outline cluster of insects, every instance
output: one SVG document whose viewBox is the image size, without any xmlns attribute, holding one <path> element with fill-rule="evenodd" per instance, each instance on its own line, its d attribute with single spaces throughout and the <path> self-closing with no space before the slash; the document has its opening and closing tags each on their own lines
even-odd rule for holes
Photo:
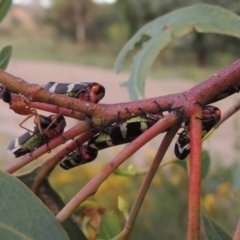
<svg viewBox="0 0 240 240">
<path fill-rule="evenodd" d="M 202 138 L 219 122 L 221 117 L 221 113 L 220 109 L 214 106 L 210 105 L 207 105 L 203 107 L 202 118 L 202 129 Z M 175 155 L 178 159 L 182 160 L 186 158 L 190 152 L 190 144 L 189 127 L 188 123 L 184 122 L 182 128 L 183 126 L 183 128 L 182 132 L 180 132 L 176 142 L 174 150 L 175 154 Z"/>
<path fill-rule="evenodd" d="M 32 152 L 44 144 L 48 144 L 50 140 L 62 134 L 66 125 L 65 117 L 60 114 L 51 115 L 46 117 L 37 113 L 35 109 L 31 108 L 31 102 L 25 97 L 15 92 L 12 92 L 3 86 L 0 86 L 1 99 L 8 104 L 13 111 L 19 114 L 28 116 L 20 123 L 21 127 L 27 130 L 24 134 L 10 142 L 8 148 L 15 156 L 17 158 Z M 82 164 L 87 163 L 96 159 L 99 150 L 105 149 L 114 146 L 131 142 L 156 123 L 160 119 L 165 116 L 162 114 L 149 114 L 144 112 L 141 116 L 134 116 L 130 119 L 123 122 L 119 121 L 105 128 L 100 132 L 96 133 L 88 142 L 80 146 L 62 159 L 60 165 L 63 169 L 67 170 Z M 98 103 L 105 95 L 105 89 L 101 84 L 94 82 L 72 83 L 73 84 L 51 82 L 44 86 L 44 90 L 55 93 L 62 94 L 75 98 L 94 103 Z M 221 111 L 216 107 L 209 105 L 203 106 L 202 127 L 202 138 L 217 124 L 221 117 Z M 184 121 L 183 129 L 178 135 L 174 151 L 177 158 L 181 160 L 186 158 L 190 151 L 189 123 Z M 25 121 L 33 116 L 35 126 L 33 131 L 29 130 L 22 126 Z"/>
</svg>

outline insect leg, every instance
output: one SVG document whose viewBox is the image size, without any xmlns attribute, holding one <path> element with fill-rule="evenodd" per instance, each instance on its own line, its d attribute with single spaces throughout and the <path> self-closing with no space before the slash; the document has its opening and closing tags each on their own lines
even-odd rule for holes
<svg viewBox="0 0 240 240">
<path fill-rule="evenodd" d="M 33 115 L 35 114 L 31 114 L 27 116 L 19 125 L 20 127 L 32 133 L 35 133 L 33 131 L 23 126 L 24 123 L 29 119 L 35 116 Z M 39 125 L 40 127 L 40 122 Z"/>
</svg>

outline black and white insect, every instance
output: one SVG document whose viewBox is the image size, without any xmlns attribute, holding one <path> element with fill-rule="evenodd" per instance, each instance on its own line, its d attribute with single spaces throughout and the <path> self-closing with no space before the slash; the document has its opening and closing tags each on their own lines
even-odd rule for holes
<svg viewBox="0 0 240 240">
<path fill-rule="evenodd" d="M 113 124 L 108 132 L 112 141 L 117 142 L 129 142 L 133 140 L 139 136 L 149 128 L 155 124 L 159 119 L 164 117 L 162 115 L 158 115 L 150 114 L 145 113 L 144 115 L 140 116 L 134 117 L 122 123 L 115 123 Z"/>
<path fill-rule="evenodd" d="M 91 162 L 91 161 L 95 160 L 98 154 L 98 151 L 104 149 L 121 144 L 121 143 L 112 141 L 109 134 L 104 132 L 100 132 L 95 135 L 90 139 L 86 145 L 79 146 L 78 149 L 72 152 L 67 156 L 60 162 L 60 165 L 63 169 L 67 170 L 80 165 Z M 128 143 L 126 142 L 122 142 L 122 145 L 124 143 Z M 110 131 L 109 128 L 108 131 Z"/>
<path fill-rule="evenodd" d="M 11 102 L 11 93 L 4 85 L 0 84 L 0 97 L 4 102 L 9 103 Z"/>
<path fill-rule="evenodd" d="M 81 146 L 76 150 L 72 152 L 61 161 L 60 165 L 63 169 L 67 170 L 80 165 L 90 162 L 97 158 L 98 151 L 111 147 L 131 142 L 156 123 L 160 119 L 159 115 L 148 114 L 141 116 L 132 118 L 122 123 L 115 123 L 109 127 L 108 127 L 102 132 L 98 133 L 92 137 L 86 145 Z"/>
<path fill-rule="evenodd" d="M 34 117 L 34 122 L 38 127 L 38 128 L 41 133 L 41 124 L 45 124 L 43 123 L 44 119 L 44 116 L 39 115 L 36 109 L 35 109 L 31 107 L 31 103 L 28 98 L 23 95 L 16 93 L 18 92 L 13 92 L 3 86 L 0 86 L 1 99 L 5 102 L 9 104 L 9 108 L 13 110 L 16 113 L 22 115 L 29 115 L 18 125 L 21 127 L 26 130 L 28 130 L 27 128 L 23 126 L 23 122 L 24 124 L 29 118 Z M 39 90 L 37 90 L 32 93 L 33 94 Z M 27 136 L 27 132 L 26 135 L 24 136 Z"/>
<path fill-rule="evenodd" d="M 79 146 L 78 149 L 72 152 L 68 155 L 61 161 L 59 165 L 64 169 L 67 170 L 80 165 L 88 163 L 96 159 L 98 152 L 96 149 L 94 149 L 87 145 L 81 145 L 83 146 Z"/>
<path fill-rule="evenodd" d="M 95 103 L 99 102 L 103 98 L 105 94 L 105 88 L 100 84 L 94 82 L 76 83 L 75 84 L 71 83 L 62 83 L 50 82 L 43 88 L 48 91 L 61 94 L 64 94 L 68 96 Z M 19 124 L 21 128 L 27 129 L 21 125 L 25 122 L 31 117 L 40 118 L 37 110 L 32 108 L 29 98 L 15 92 L 10 91 L 10 90 L 2 85 L 0 85 L 0 96 L 3 101 L 9 104 L 10 109 L 12 109 L 16 113 L 22 115 L 29 115 Z M 42 89 L 41 87 L 29 95 L 33 95 Z M 40 124 L 40 119 L 38 119 L 38 124 Z M 42 127 L 38 126 L 40 130 L 40 128 Z"/>
<path fill-rule="evenodd" d="M 86 101 L 90 102 L 97 103 L 104 97 L 105 93 L 105 88 L 100 84 L 95 82 L 91 82 L 71 83 L 64 83 L 50 82 L 43 88 L 47 91 L 55 93 L 67 95 L 67 96 L 80 99 Z"/>
<path fill-rule="evenodd" d="M 67 95 L 67 96 L 95 103 L 97 103 L 104 97 L 105 93 L 105 88 L 101 84 L 93 82 L 73 83 L 63 83 L 49 82 L 44 88 L 47 91 L 55 93 Z M 10 108 L 11 109 L 18 114 L 23 115 L 27 115 L 31 114 L 33 116 L 37 116 L 36 110 L 31 108 L 31 103 L 28 98 L 20 94 L 11 91 L 7 88 L 0 84 L 0 96 L 3 101 L 9 104 Z M 30 95 L 33 95 L 42 89 L 42 88 L 39 88 Z M 13 99 L 12 94 L 16 94 Z"/>
<path fill-rule="evenodd" d="M 7 149 L 11 151 L 15 156 L 17 158 L 26 154 L 32 152 L 37 148 L 41 146 L 49 141 L 54 138 L 62 134 L 66 125 L 66 123 L 65 118 L 61 115 L 51 115 L 47 117 L 42 115 L 39 115 L 40 119 L 40 125 L 41 129 L 39 129 L 39 125 L 35 126 L 33 131 L 28 131 L 19 137 L 15 139 L 10 142 Z"/>
<path fill-rule="evenodd" d="M 208 105 L 203 107 L 202 119 L 202 138 L 220 121 L 221 117 L 221 111 L 217 107 L 210 105 Z M 185 124 L 184 129 L 179 135 L 175 144 L 174 151 L 176 157 L 181 160 L 185 159 L 189 154 L 190 152 L 190 138 L 189 133 L 188 124 L 189 123 Z"/>
</svg>

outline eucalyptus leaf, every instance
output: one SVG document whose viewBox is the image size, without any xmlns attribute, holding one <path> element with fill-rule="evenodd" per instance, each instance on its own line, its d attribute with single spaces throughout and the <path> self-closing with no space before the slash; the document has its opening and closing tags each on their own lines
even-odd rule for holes
<svg viewBox="0 0 240 240">
<path fill-rule="evenodd" d="M 1 0 L 0 3 L 0 20 L 1 22 L 3 18 L 4 18 L 8 11 L 12 3 L 12 1 L 10 0 Z"/>
<path fill-rule="evenodd" d="M 51 186 L 48 181 L 48 179 L 45 179 L 39 187 L 38 190 L 36 194 L 41 200 L 50 210 L 55 216 L 65 205 L 61 198 L 58 194 Z M 74 222 L 72 218 L 69 218 L 62 224 L 70 239 L 73 240 L 86 240 L 86 238 L 82 231 L 76 223 L 77 222 Z M 17 176 L 25 185 L 31 189 L 39 172 L 42 170 L 42 166 L 40 165 L 30 171 L 23 174 Z"/>
<path fill-rule="evenodd" d="M 210 156 L 208 151 L 207 150 L 203 150 L 202 153 L 202 168 L 201 175 L 201 179 L 204 179 L 207 175 L 209 171 L 210 165 Z"/>
<path fill-rule="evenodd" d="M 54 239 L 63 240 L 69 239 L 61 225 L 57 222 L 55 218 L 52 214 L 36 196 L 20 181 L 15 177 L 11 175 L 4 172 L 0 171 L 0 224 L 5 225 L 12 229 L 17 233 L 24 235 L 28 238 L 38 240 L 42 240 L 49 239 L 49 236 L 54 236 Z"/>
<path fill-rule="evenodd" d="M 102 217 L 102 222 L 100 231 L 98 237 L 100 239 L 110 239 L 118 235 L 121 231 L 121 226 L 117 216 L 112 212 L 106 212 Z"/>
<path fill-rule="evenodd" d="M 213 220 L 208 216 L 205 210 L 205 209 L 202 208 L 201 211 L 201 216 L 202 224 L 204 228 L 205 234 L 208 240 L 230 240 L 233 238 L 222 228 Z"/>
<path fill-rule="evenodd" d="M 6 225 L 2 223 L 0 223 L 0 228 L 1 238 L 5 240 L 30 240 L 32 239 L 23 234 L 17 231 L 10 226 Z"/>
<path fill-rule="evenodd" d="M 233 180 L 232 189 L 235 194 L 238 190 L 240 186 L 240 167 L 239 165 L 235 171 L 234 177 Z"/>
<path fill-rule="evenodd" d="M 12 46 L 8 45 L 8 46 L 3 47 L 0 53 L 0 69 L 1 69 L 5 70 L 9 62 L 11 56 L 12 50 Z"/>
<path fill-rule="evenodd" d="M 164 49 L 174 38 L 179 38 L 195 30 L 196 32 L 203 33 L 212 33 L 223 34 L 233 36 L 240 38 L 240 18 L 237 14 L 218 6 L 203 4 L 198 5 L 195 5 L 176 10 L 160 17 L 152 21 L 145 25 L 128 41 L 120 52 L 116 60 L 115 67 L 116 72 L 120 72 L 123 62 L 128 54 L 140 43 L 142 43 L 142 47 L 135 56 L 133 62 L 131 69 L 130 77 L 124 85 L 128 88 L 132 100 L 136 100 L 144 97 L 144 87 L 147 74 L 149 68 L 160 51 Z"/>
</svg>

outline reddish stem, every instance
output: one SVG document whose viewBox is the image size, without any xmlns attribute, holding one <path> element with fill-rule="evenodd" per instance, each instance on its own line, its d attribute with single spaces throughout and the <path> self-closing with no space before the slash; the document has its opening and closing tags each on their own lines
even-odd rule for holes
<svg viewBox="0 0 240 240">
<path fill-rule="evenodd" d="M 240 240 L 240 219 L 239 219 L 236 231 L 235 232 L 233 238 L 233 240 Z"/>
<path fill-rule="evenodd" d="M 60 136 L 57 137 L 52 140 L 47 144 L 45 144 L 32 152 L 32 153 L 27 155 L 23 157 L 17 162 L 8 167 L 3 171 L 5 171 L 9 173 L 13 173 L 26 165 L 35 159 L 36 159 L 41 156 L 48 151 L 53 149 L 71 139 L 72 139 L 78 135 L 90 129 L 90 127 L 88 123 L 87 122 L 83 122 L 78 125 L 65 132 Z"/>
<path fill-rule="evenodd" d="M 186 115 L 188 118 L 188 106 L 197 101 L 203 105 L 207 104 L 210 102 L 214 102 L 215 97 L 224 91 L 229 90 L 229 86 L 240 81 L 240 59 L 220 71 L 205 81 L 184 92 L 147 99 L 132 102 L 113 104 L 96 104 L 79 100 L 80 99 L 73 99 L 69 97 L 47 92 L 43 89 L 39 90 L 40 86 L 36 87 L 36 85 L 30 85 L 21 79 L 15 77 L 1 70 L 0 71 L 0 82 L 9 89 L 20 93 L 28 97 L 32 92 L 36 92 L 32 97 L 33 101 L 40 102 L 50 103 L 54 105 L 67 108 L 87 114 L 92 116 L 93 125 L 97 126 L 101 125 L 101 120 L 104 119 L 106 125 L 107 125 L 118 120 L 125 120 L 132 117 L 131 113 L 137 115 L 141 115 L 143 110 L 150 113 L 159 113 L 159 104 L 163 111 L 167 111 L 171 107 L 185 107 L 186 111 Z M 122 113 L 118 116 L 117 112 Z M 224 97 L 228 97 L 227 93 Z"/>
<path fill-rule="evenodd" d="M 74 150 L 79 146 L 80 146 L 92 137 L 95 133 L 91 132 L 93 131 L 89 131 L 82 134 L 72 141 L 66 146 L 55 154 L 46 160 L 42 165 L 42 167 L 35 178 L 34 183 L 32 187 L 32 191 L 36 193 L 38 189 L 39 186 L 51 172 L 62 159 L 70 152 Z"/>
<path fill-rule="evenodd" d="M 64 222 L 81 203 L 89 197 L 96 193 L 98 189 L 101 185 L 114 170 L 118 167 L 126 160 L 135 152 L 147 142 L 160 133 L 167 130 L 168 128 L 176 123 L 178 119 L 176 116 L 175 112 L 171 112 L 173 113 L 168 114 L 164 119 L 160 120 L 153 126 L 128 145 L 110 162 L 93 178 L 78 192 L 76 196 L 72 198 L 68 204 L 60 211 L 56 217 L 59 222 Z"/>
<path fill-rule="evenodd" d="M 195 240 L 199 239 L 200 235 L 200 205 L 201 183 L 201 161 L 202 139 L 202 124 L 201 120 L 202 114 L 202 110 L 198 104 L 195 104 L 192 111 L 192 115 L 190 119 L 190 145 L 191 149 L 190 153 L 189 180 L 189 196 L 188 201 L 189 199 L 188 210 L 188 231 L 187 236 L 188 234 L 187 240 Z"/>
<path fill-rule="evenodd" d="M 240 99 L 234 103 L 223 115 L 221 118 L 221 120 L 213 127 L 216 129 L 229 118 L 238 111 L 239 111 L 240 107 Z"/>
<path fill-rule="evenodd" d="M 80 120 L 84 120 L 85 118 L 85 114 L 80 113 L 72 110 L 60 107 L 57 107 L 57 106 L 44 103 L 32 102 L 31 105 L 32 108 L 34 108 L 45 111 L 53 113 L 60 114 L 65 115 L 63 116 L 74 118 Z"/>
<path fill-rule="evenodd" d="M 176 124 L 167 132 L 155 156 L 147 174 L 141 187 L 130 214 L 123 231 L 124 238 L 120 238 L 122 239 L 126 239 L 126 238 L 130 233 L 133 228 L 135 222 L 138 214 L 140 210 L 145 197 L 152 181 L 153 177 L 154 177 L 163 158 L 176 133 L 180 126 L 180 125 Z"/>
<path fill-rule="evenodd" d="M 77 112 L 75 112 L 72 110 L 71 110 L 64 108 L 58 107 L 54 105 L 44 103 L 36 102 L 25 103 L 24 100 L 26 100 L 26 98 L 22 96 L 20 98 L 18 94 L 11 94 L 11 102 L 18 104 L 18 101 L 22 101 L 20 103 L 22 102 L 22 107 L 24 106 L 35 109 L 39 109 L 44 111 L 53 112 L 51 113 L 61 114 L 65 116 L 75 118 L 80 120 L 84 120 L 85 119 L 85 115 L 81 113 Z"/>
</svg>

